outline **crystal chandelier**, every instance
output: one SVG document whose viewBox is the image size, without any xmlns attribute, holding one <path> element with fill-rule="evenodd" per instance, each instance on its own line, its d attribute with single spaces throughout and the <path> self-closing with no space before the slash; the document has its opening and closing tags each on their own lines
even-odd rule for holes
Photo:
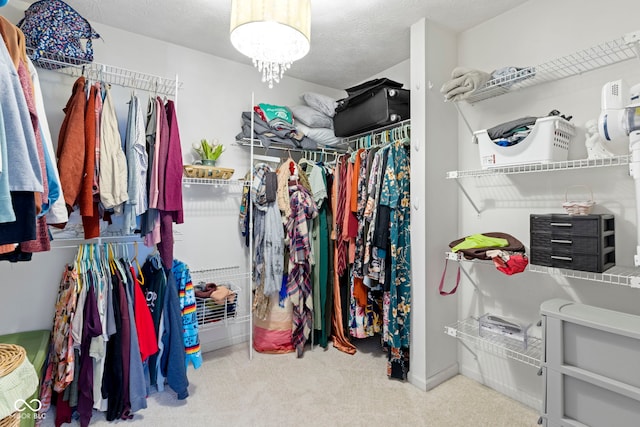
<svg viewBox="0 0 640 427">
<path fill-rule="evenodd" d="M 262 74 L 262 81 L 269 83 L 269 88 L 273 87 L 274 82 L 278 83 L 293 62 L 305 56 L 310 48 L 310 0 L 232 0 L 230 27 L 230 39 L 233 46 L 241 53 L 252 59 L 253 63 Z"/>
</svg>

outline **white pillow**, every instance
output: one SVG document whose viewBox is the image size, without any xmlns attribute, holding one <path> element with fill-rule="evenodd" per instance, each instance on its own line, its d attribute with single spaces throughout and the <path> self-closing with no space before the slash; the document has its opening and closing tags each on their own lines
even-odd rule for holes
<svg viewBox="0 0 640 427">
<path fill-rule="evenodd" d="M 337 148 L 344 145 L 341 138 L 336 137 L 334 133 L 333 129 L 327 128 L 316 128 L 308 127 L 302 124 L 297 124 L 296 128 L 303 133 L 309 138 L 313 140 L 321 146 Z"/>
<path fill-rule="evenodd" d="M 295 120 L 309 127 L 328 128 L 333 128 L 333 120 L 328 116 L 306 105 L 298 105 L 289 107 L 293 114 Z"/>
<path fill-rule="evenodd" d="M 307 105 L 312 108 L 328 116 L 329 117 L 333 117 L 335 114 L 335 109 L 337 106 L 337 101 L 325 95 L 320 94 L 312 92 L 307 92 L 302 95 L 302 98 Z"/>
</svg>

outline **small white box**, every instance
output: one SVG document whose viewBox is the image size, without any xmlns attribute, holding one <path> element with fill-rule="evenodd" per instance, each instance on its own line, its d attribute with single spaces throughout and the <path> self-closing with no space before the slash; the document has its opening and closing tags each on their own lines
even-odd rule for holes
<svg viewBox="0 0 640 427">
<path fill-rule="evenodd" d="M 474 132 L 478 142 L 481 165 L 482 169 L 488 169 L 506 166 L 564 161 L 568 159 L 569 142 L 575 133 L 575 126 L 560 116 L 549 116 L 537 119 L 529 135 L 521 141 L 511 146 L 500 146 L 491 140 L 486 129 Z"/>
</svg>

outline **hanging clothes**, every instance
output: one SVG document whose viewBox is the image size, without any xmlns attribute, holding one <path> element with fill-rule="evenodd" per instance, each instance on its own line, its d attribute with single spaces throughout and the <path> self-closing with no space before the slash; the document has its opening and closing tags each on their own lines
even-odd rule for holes
<svg viewBox="0 0 640 427">
<path fill-rule="evenodd" d="M 178 288 L 184 340 L 184 346 L 186 354 L 185 367 L 192 363 L 195 369 L 199 368 L 202 364 L 202 360 L 198 330 L 198 323 L 196 313 L 196 302 L 194 289 L 190 274 L 187 265 L 178 260 L 174 260 L 172 268 L 173 275 Z"/>
<path fill-rule="evenodd" d="M 100 199 L 104 209 L 114 209 L 116 213 L 120 213 L 122 204 L 128 200 L 127 187 L 128 176 L 126 158 L 121 145 L 121 139 L 114 105 L 112 100 L 110 87 L 106 85 L 100 127 L 100 170 L 99 174 L 100 190 Z"/>
<path fill-rule="evenodd" d="M 410 320 L 411 297 L 410 220 L 410 167 L 409 156 L 405 147 L 402 142 L 394 142 L 389 151 L 386 172 L 381 191 L 380 202 L 381 206 L 388 206 L 390 210 L 390 249 L 389 314 L 389 328 L 386 339 L 389 345 L 389 352 L 388 375 L 393 378 L 406 379 L 409 368 Z"/>
<path fill-rule="evenodd" d="M 18 72 L 21 64 L 22 52 L 14 48 L 20 46 L 20 42 L 10 43 L 11 37 L 18 37 L 20 33 L 15 29 L 5 31 L 2 35 L 4 43 L 0 43 L 0 60 L 1 66 L 0 80 L 6 89 L 0 92 L 1 111 L 3 118 L 0 140 L 4 139 L 3 145 L 6 151 L 2 153 L 2 176 L 7 175 L 5 184 L 0 187 L 0 245 L 12 244 L 36 239 L 36 216 L 41 206 L 43 189 L 43 176 L 35 133 L 29 110 Z M 2 28 L 9 22 L 0 17 Z M 9 194 L 5 193 L 8 184 Z"/>
<path fill-rule="evenodd" d="M 288 281 L 287 285 L 288 295 L 293 305 L 293 334 L 292 338 L 298 357 L 302 356 L 305 343 L 313 327 L 312 322 L 312 315 L 313 303 L 311 295 L 311 284 L 310 277 L 313 260 L 309 238 L 309 234 L 307 221 L 316 217 L 318 209 L 310 193 L 300 185 L 296 185 L 291 192 L 290 199 L 291 216 L 286 225 L 288 238 L 290 243 Z"/>
<path fill-rule="evenodd" d="M 98 131 L 96 124 L 97 120 L 96 103 L 96 97 L 100 96 L 96 86 L 89 87 L 89 96 L 86 106 L 84 126 L 85 132 L 85 150 L 84 169 L 80 194 L 79 195 L 79 205 L 82 218 L 85 239 L 89 239 L 99 237 L 100 233 L 99 223 L 100 219 L 99 213 L 96 205 L 94 202 L 94 194 L 93 190 L 94 184 L 95 165 L 96 137 Z"/>
<path fill-rule="evenodd" d="M 37 70 L 31 60 L 27 57 L 29 71 L 33 84 L 36 108 L 39 124 L 41 137 L 45 146 L 45 156 L 47 164 L 47 177 L 49 185 L 49 199 L 47 204 L 43 208 L 43 212 L 46 212 L 47 224 L 65 224 L 68 220 L 68 213 L 65 206 L 63 190 L 61 184 L 52 137 L 44 107 L 44 102 Z"/>
<path fill-rule="evenodd" d="M 86 79 L 81 75 L 75 82 L 72 89 L 72 94 L 64 109 L 65 115 L 59 132 L 57 153 L 59 173 L 67 208 L 70 212 L 76 204 L 81 190 L 85 160 L 85 124 L 84 126 L 86 103 L 84 90 Z"/>
</svg>

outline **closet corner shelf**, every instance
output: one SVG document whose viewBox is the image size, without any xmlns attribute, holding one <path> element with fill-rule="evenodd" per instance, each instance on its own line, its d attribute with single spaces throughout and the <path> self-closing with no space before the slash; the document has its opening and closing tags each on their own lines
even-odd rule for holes
<svg viewBox="0 0 640 427">
<path fill-rule="evenodd" d="M 448 335 L 460 339 L 463 343 L 472 344 L 478 348 L 496 355 L 506 357 L 526 364 L 538 368 L 541 366 L 542 347 L 542 340 L 535 337 L 528 337 L 528 344 L 526 350 L 517 344 L 496 334 L 489 334 L 486 336 L 479 336 L 479 325 L 477 320 L 473 318 L 467 318 L 467 319 L 459 321 L 452 325 L 446 326 L 444 332 Z"/>
<path fill-rule="evenodd" d="M 636 31 L 619 38 L 599 44 L 589 48 L 561 57 L 551 60 L 542 64 L 524 69 L 489 81 L 465 100 L 471 104 L 518 90 L 527 87 L 576 75 L 614 64 L 640 56 L 640 31 Z"/>
<path fill-rule="evenodd" d="M 627 286 L 634 288 L 640 288 L 640 268 L 633 267 L 615 266 L 602 273 L 598 273 L 565 269 L 529 264 L 528 271 L 570 278 L 575 278 L 599 282 L 616 285 Z"/>
<path fill-rule="evenodd" d="M 630 163 L 631 155 L 621 155 L 612 157 L 599 159 L 583 159 L 571 160 L 541 164 L 529 164 L 506 166 L 489 169 L 450 171 L 446 173 L 446 179 L 456 179 L 470 177 L 480 177 L 502 175 L 565 170 L 627 165 Z"/>
<path fill-rule="evenodd" d="M 83 62 L 73 58 L 69 58 L 62 55 L 52 54 L 44 52 L 38 59 L 33 61 L 34 65 L 42 69 L 54 71 L 71 76 L 75 78 L 84 75 L 93 80 L 104 80 L 110 84 L 124 87 L 133 88 L 163 95 L 171 96 L 175 97 L 183 84 L 176 79 L 169 79 L 158 76 L 94 62 Z M 26 47 L 27 54 L 30 58 L 34 56 L 34 49 Z"/>
</svg>

